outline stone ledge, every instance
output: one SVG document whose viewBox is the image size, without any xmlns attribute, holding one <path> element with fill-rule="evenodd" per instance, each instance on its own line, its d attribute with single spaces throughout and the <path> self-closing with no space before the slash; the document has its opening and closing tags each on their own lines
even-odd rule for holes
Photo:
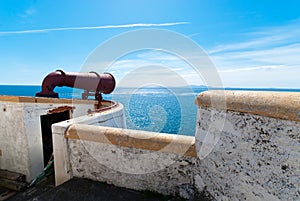
<svg viewBox="0 0 300 201">
<path fill-rule="evenodd" d="M 69 99 L 51 98 L 35 97 L 17 96 L 12 96 L 0 95 L 0 101 L 12 102 L 31 103 L 41 103 L 60 104 L 98 104 L 98 102 L 94 100 L 89 100 L 73 99 Z"/>
<path fill-rule="evenodd" d="M 190 136 L 177 135 L 160 133 L 151 132 L 136 130 L 124 129 L 108 127 L 98 126 L 85 125 L 81 124 L 72 124 L 68 129 L 65 135 L 65 138 L 72 139 L 82 140 L 95 142 L 115 145 L 121 147 L 125 147 L 138 149 L 142 149 L 161 152 L 170 153 L 192 157 L 198 157 L 195 148 L 195 138 Z"/>
<path fill-rule="evenodd" d="M 196 98 L 195 103 L 197 105 L 200 107 L 211 107 L 216 109 L 234 111 L 254 114 L 269 117 L 288 120 L 296 121 L 300 121 L 300 93 L 296 92 L 279 92 L 257 91 L 223 91 L 216 90 L 212 91 L 208 91 L 200 93 Z"/>
</svg>

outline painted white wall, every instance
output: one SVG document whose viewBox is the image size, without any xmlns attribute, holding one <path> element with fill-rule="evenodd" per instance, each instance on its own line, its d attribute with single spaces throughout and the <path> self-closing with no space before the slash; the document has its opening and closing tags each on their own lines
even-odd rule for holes
<svg viewBox="0 0 300 201">
<path fill-rule="evenodd" d="M 52 125 L 53 147 L 54 158 L 55 176 L 56 185 L 59 185 L 67 181 L 73 177 L 73 173 L 71 169 L 70 154 L 73 150 L 70 150 L 69 146 L 68 141 L 64 136 L 64 135 L 71 124 L 83 124 L 101 126 L 105 126 L 121 128 L 126 128 L 125 117 L 123 105 L 119 103 L 117 107 L 104 111 L 100 113 L 92 113 L 94 114 L 83 115 L 73 119 L 57 123 Z"/>
<path fill-rule="evenodd" d="M 23 109 L 24 105 L 23 103 L 7 102 L 0 102 L 0 148 L 2 151 L 2 156 L 0 156 L 0 169 L 5 169 L 24 174 L 25 175 L 30 175 L 28 141 L 25 132 L 25 126 L 24 113 Z"/>
<path fill-rule="evenodd" d="M 76 112 L 75 114 L 79 116 L 86 114 L 89 109 L 93 110 L 94 106 L 93 104 L 77 104 L 45 103 L 14 102 L 6 101 L 0 101 L 0 148 L 2 151 L 2 156 L 0 156 L 0 169 L 4 169 L 24 174 L 26 177 L 27 182 L 29 182 L 37 176 L 43 169 L 43 152 L 41 128 L 40 116 L 46 114 L 50 110 L 62 106 L 74 106 Z M 76 111 L 77 107 L 78 111 Z"/>
</svg>

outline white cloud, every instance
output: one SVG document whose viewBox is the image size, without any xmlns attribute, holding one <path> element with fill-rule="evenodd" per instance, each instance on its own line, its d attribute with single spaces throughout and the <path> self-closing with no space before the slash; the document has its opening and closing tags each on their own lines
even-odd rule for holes
<svg viewBox="0 0 300 201">
<path fill-rule="evenodd" d="M 182 86 L 187 84 L 198 85 L 202 85 L 203 83 L 201 77 L 195 72 L 193 68 L 182 59 L 171 54 L 154 50 L 144 50 L 146 51 L 135 52 L 131 54 L 125 56 L 114 62 L 107 70 L 109 72 L 113 74 L 117 80 L 122 82 L 121 85 L 127 87 L 129 86 L 134 87 L 138 83 L 158 83 L 160 81 L 169 86 Z M 94 69 L 83 70 L 85 71 L 97 71 L 97 66 L 103 66 L 103 63 L 94 63 L 87 66 L 93 66 L 96 68 Z"/>
<path fill-rule="evenodd" d="M 174 22 L 170 23 L 160 23 L 156 24 L 152 23 L 140 23 L 132 24 L 112 25 L 95 26 L 79 27 L 72 27 L 54 28 L 42 29 L 30 30 L 12 31 L 8 31 L 0 32 L 0 35 L 4 35 L 23 34 L 27 34 L 40 33 L 57 31 L 61 31 L 78 30 L 85 30 L 104 29 L 108 29 L 127 28 L 146 27 L 161 27 L 174 26 L 178 25 L 189 24 L 189 22 Z"/>
<path fill-rule="evenodd" d="M 285 68 L 282 66 L 258 66 L 256 67 L 240 68 L 235 68 L 223 70 L 219 70 L 219 73 L 225 73 L 240 72 L 254 71 L 269 70 L 273 70 Z"/>
<path fill-rule="evenodd" d="M 209 54 L 213 54 L 223 52 L 236 51 L 248 49 L 259 48 L 263 49 L 270 47 L 276 47 L 296 42 L 297 41 L 299 42 L 300 31 L 299 26 L 300 28 L 300 20 L 296 20 L 282 26 L 262 28 L 260 31 L 245 33 L 241 33 L 239 37 L 240 38 L 244 37 L 248 37 L 248 40 L 246 41 L 235 43 L 220 45 L 216 47 L 209 51 Z"/>
<path fill-rule="evenodd" d="M 221 77 L 225 86 L 230 87 L 274 87 L 281 87 L 300 88 L 298 75 L 300 70 L 300 20 L 296 20 L 285 25 L 274 27 L 264 28 L 256 32 L 240 34 L 245 38 L 242 42 L 237 42 L 216 47 L 209 51 L 211 57 L 219 71 Z"/>
<path fill-rule="evenodd" d="M 236 71 L 220 73 L 220 75 L 223 81 L 223 85 L 227 87 L 234 87 L 257 88 L 300 88 L 299 81 L 300 68 L 294 67 L 290 67 L 289 66 L 287 70 L 285 66 L 281 68 L 267 69 L 266 70 L 256 69 L 242 71 Z"/>
</svg>

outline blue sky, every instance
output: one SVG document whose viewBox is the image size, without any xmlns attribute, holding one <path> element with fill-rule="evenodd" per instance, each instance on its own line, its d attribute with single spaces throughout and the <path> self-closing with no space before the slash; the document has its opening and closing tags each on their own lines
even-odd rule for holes
<svg viewBox="0 0 300 201">
<path fill-rule="evenodd" d="M 299 88 L 300 62 L 300 1 L 294 0 L 278 1 L 270 0 L 219 0 L 177 1 L 173 0 L 155 1 L 130 0 L 126 1 L 63 1 L 53 0 L 38 1 L 0 0 L 0 67 L 2 71 L 0 75 L 0 84 L 40 84 L 44 76 L 50 72 L 60 68 L 66 71 L 80 71 L 83 63 L 87 57 L 97 46 L 110 38 L 127 31 L 145 28 L 160 28 L 178 32 L 189 37 L 196 42 L 208 53 L 215 65 L 225 87 L 264 87 Z M 138 61 L 143 55 L 143 62 L 151 60 L 154 64 L 165 55 L 151 52 L 143 52 L 123 61 L 139 65 Z M 198 80 L 194 80 L 187 75 L 186 79 L 190 79 L 190 84 L 201 84 Z M 181 61 L 173 62 L 168 64 L 184 67 Z M 128 69 L 124 68 L 119 73 L 127 74 Z"/>
</svg>

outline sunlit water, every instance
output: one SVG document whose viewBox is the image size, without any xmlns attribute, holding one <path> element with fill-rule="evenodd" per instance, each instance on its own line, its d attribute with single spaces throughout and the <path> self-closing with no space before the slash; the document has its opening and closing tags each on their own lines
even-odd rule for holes
<svg viewBox="0 0 300 201">
<path fill-rule="evenodd" d="M 194 102 L 196 95 L 203 91 L 208 90 L 204 87 L 182 88 L 171 88 L 157 87 L 155 88 L 143 88 L 132 90 L 134 89 L 126 88 L 117 89 L 111 94 L 107 95 L 103 95 L 103 99 L 112 99 L 116 101 L 121 102 L 124 106 L 127 128 L 175 134 L 180 134 L 193 136 L 195 133 L 197 108 Z M 32 96 L 35 96 L 35 93 L 41 90 L 40 86 L 14 86 L 0 85 L 0 95 Z M 54 90 L 59 93 L 60 98 L 81 98 L 82 90 L 73 90 L 72 88 L 62 87 L 58 87 Z M 276 91 L 284 91 L 299 92 L 299 89 L 239 89 L 235 88 L 235 90 L 253 90 Z"/>
</svg>

